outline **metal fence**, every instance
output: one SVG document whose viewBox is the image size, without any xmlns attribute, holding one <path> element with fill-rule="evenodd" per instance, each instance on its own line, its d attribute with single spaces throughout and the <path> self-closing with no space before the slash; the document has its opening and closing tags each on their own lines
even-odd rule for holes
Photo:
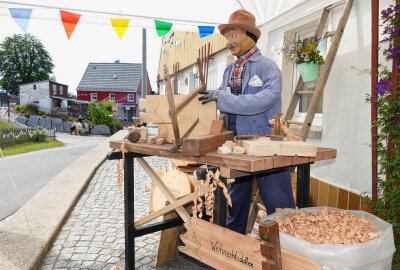
<svg viewBox="0 0 400 270">
<path fill-rule="evenodd" d="M 0 130 L 0 148 L 6 148 L 14 145 L 38 141 L 38 137 L 42 134 L 46 135 L 46 139 L 55 140 L 56 136 L 55 129 L 53 128 L 49 129 L 38 127 L 40 128 L 36 128 L 6 129 Z"/>
</svg>

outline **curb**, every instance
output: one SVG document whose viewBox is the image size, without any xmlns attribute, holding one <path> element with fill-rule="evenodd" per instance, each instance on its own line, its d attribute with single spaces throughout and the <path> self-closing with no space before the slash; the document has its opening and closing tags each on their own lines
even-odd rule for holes
<svg viewBox="0 0 400 270">
<path fill-rule="evenodd" d="M 13 215 L 2 222 L 0 226 L 0 269 L 39 269 L 48 251 L 60 230 L 74 207 L 85 190 L 88 184 L 99 166 L 105 161 L 107 153 L 111 150 L 109 146 L 109 141 L 114 140 L 123 139 L 127 133 L 126 129 L 118 132 L 105 141 L 100 143 L 91 150 L 72 163 L 62 171 L 44 187 L 21 208 Z"/>
</svg>

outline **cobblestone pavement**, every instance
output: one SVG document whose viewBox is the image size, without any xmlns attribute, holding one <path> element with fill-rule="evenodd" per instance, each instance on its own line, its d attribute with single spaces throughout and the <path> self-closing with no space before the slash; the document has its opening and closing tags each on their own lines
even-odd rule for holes
<svg viewBox="0 0 400 270">
<path fill-rule="evenodd" d="M 42 266 L 41 270 L 60 269 L 104 269 L 109 270 L 113 265 L 125 266 L 124 260 L 125 256 L 124 247 L 124 217 L 123 194 L 119 192 L 117 181 L 117 161 L 105 161 L 97 171 L 86 190 L 73 210 L 68 220 L 57 237 Z M 178 257 L 159 268 L 155 268 L 155 260 L 160 232 L 139 237 L 135 239 L 135 269 L 163 269 L 167 270 L 178 269 L 212 269 L 208 267 L 183 256 Z M 151 184 L 151 180 L 135 160 L 135 219 L 145 216 L 149 211 L 150 192 L 145 192 L 145 184 Z M 167 160 L 159 157 L 150 157 L 146 159 L 153 168 L 160 168 L 167 164 Z"/>
</svg>

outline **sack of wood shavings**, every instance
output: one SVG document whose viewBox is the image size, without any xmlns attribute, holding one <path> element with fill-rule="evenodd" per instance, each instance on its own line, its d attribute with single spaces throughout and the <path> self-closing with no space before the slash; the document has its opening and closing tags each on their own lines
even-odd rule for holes
<svg viewBox="0 0 400 270">
<path fill-rule="evenodd" d="M 280 226 L 280 240 L 281 248 L 312 260 L 321 265 L 324 270 L 391 270 L 392 257 L 395 250 L 392 225 L 373 215 L 363 211 L 346 211 L 334 208 L 320 207 L 313 207 L 296 210 L 292 209 L 285 209 L 274 214 L 264 217 L 263 220 L 276 220 Z"/>
</svg>

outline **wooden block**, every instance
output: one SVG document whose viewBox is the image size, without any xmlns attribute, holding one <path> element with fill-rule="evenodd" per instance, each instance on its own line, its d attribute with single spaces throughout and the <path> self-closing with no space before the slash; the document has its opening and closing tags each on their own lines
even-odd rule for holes
<svg viewBox="0 0 400 270">
<path fill-rule="evenodd" d="M 213 135 L 217 135 L 221 134 L 222 131 L 224 127 L 224 121 L 222 120 L 213 120 L 211 124 L 210 134 Z"/>
<path fill-rule="evenodd" d="M 139 110 L 143 110 L 146 109 L 146 103 L 147 105 L 146 100 L 147 99 L 140 98 L 139 101 Z"/>
<path fill-rule="evenodd" d="M 210 135 L 199 137 L 188 138 L 183 140 L 182 147 L 182 156 L 201 156 L 205 154 L 210 152 L 215 151 L 227 140 L 233 140 L 233 132 L 229 131 L 225 131 L 218 135 Z"/>
<path fill-rule="evenodd" d="M 298 156 L 315 157 L 316 157 L 317 153 L 317 146 L 308 143 L 302 142 L 297 142 L 298 144 L 297 143 L 296 155 Z"/>
<path fill-rule="evenodd" d="M 296 154 L 297 147 L 296 142 L 290 141 L 286 141 L 281 143 L 280 144 L 279 151 L 278 155 L 295 156 Z"/>
<path fill-rule="evenodd" d="M 220 146 L 222 147 L 218 147 L 218 153 L 223 154 L 223 155 L 230 154 L 232 153 L 232 149 L 231 149 L 227 146 Z"/>
<path fill-rule="evenodd" d="M 161 137 L 161 138 L 156 139 L 156 143 L 157 145 L 161 145 L 165 143 L 166 139 Z"/>
<path fill-rule="evenodd" d="M 258 138 L 260 139 L 252 140 L 242 140 L 242 144 L 241 146 L 245 148 L 248 155 L 255 155 L 255 149 L 260 145 L 267 144 L 269 143 L 269 139 L 265 138 Z"/>
<path fill-rule="evenodd" d="M 232 141 L 228 141 L 230 140 L 226 141 L 223 145 L 224 146 L 226 146 L 231 149 L 232 152 L 234 147 L 235 147 L 235 143 Z"/>
<path fill-rule="evenodd" d="M 246 151 L 244 147 L 238 146 L 234 146 L 232 152 L 234 154 L 244 154 L 245 152 Z"/>
<path fill-rule="evenodd" d="M 253 148 L 250 150 L 255 152 L 254 153 L 255 156 L 259 156 L 263 157 L 268 156 L 274 156 L 276 151 L 275 150 L 275 145 L 271 143 L 267 143 L 269 144 L 258 144 L 253 145 L 254 149 L 253 151 Z"/>
<path fill-rule="evenodd" d="M 147 141 L 148 144 L 156 144 L 156 139 L 154 138 L 148 138 Z"/>
</svg>

